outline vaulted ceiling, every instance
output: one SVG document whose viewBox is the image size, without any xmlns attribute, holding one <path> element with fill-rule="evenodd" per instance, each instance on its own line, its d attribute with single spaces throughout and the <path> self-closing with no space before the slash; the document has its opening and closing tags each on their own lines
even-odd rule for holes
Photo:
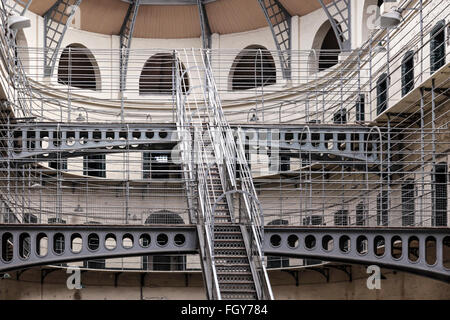
<svg viewBox="0 0 450 320">
<path fill-rule="evenodd" d="M 135 27 L 134 37 L 145 38 L 181 38 L 200 37 L 201 33 L 199 13 L 196 5 L 146 5 L 140 5 Z M 205 6 L 212 33 L 225 34 L 248 31 L 267 26 L 267 22 L 257 0 L 208 0 Z M 80 7 L 81 13 L 81 30 L 111 35 L 119 35 L 129 4 L 122 0 L 83 0 Z M 319 0 L 279 0 L 291 15 L 302 16 L 320 8 Z M 43 16 L 57 0 L 34 0 L 29 8 L 32 12 Z"/>
</svg>

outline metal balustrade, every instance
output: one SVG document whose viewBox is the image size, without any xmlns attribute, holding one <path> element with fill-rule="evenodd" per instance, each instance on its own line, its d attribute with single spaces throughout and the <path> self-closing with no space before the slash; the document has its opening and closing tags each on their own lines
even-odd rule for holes
<svg viewBox="0 0 450 320">
<path fill-rule="evenodd" d="M 320 58 L 331 63 L 334 52 L 313 49 L 307 51 L 250 49 L 239 50 L 183 49 L 176 50 L 122 49 L 67 51 L 69 59 L 78 59 L 80 51 L 87 57 L 76 62 L 87 63 L 95 75 L 95 91 L 77 86 L 87 78 L 87 73 L 75 82 L 62 82 L 55 76 L 42 78 L 42 68 L 47 65 L 42 48 L 19 48 L 6 29 L 0 33 L 0 84 L 6 93 L 0 111 L 0 160 L 1 221 L 22 223 L 14 226 L 2 224 L 0 230 L 2 249 L 0 271 L 60 262 L 167 253 L 201 253 L 209 298 L 221 299 L 231 296 L 223 293 L 227 257 L 216 254 L 243 253 L 238 259 L 249 267 L 253 283 L 249 287 L 252 297 L 271 297 L 264 255 L 282 255 L 365 264 L 374 264 L 449 281 L 448 253 L 449 247 L 448 220 L 449 56 L 448 44 L 437 41 L 432 35 L 447 32 L 450 5 L 431 1 L 402 1 L 403 19 L 398 29 L 374 31 L 360 48 L 350 51 L 342 50 L 337 64 L 325 70 L 319 70 Z M 172 236 L 180 229 L 191 240 L 181 249 L 169 241 L 167 247 L 134 248 L 112 251 L 83 249 L 77 255 L 71 251 L 68 240 L 76 233 L 88 244 L 91 233 L 98 235 L 98 244 L 110 232 L 120 239 L 127 232 L 135 240 L 147 231 L 154 240 L 161 230 Z M 142 84 L 147 88 L 154 79 L 164 86 L 163 93 L 141 92 L 141 74 L 149 58 L 154 56 L 163 75 Z M 143 226 L 151 215 L 167 215 L 166 211 L 179 216 L 179 220 L 197 227 Z M 45 234 L 50 244 L 46 257 L 37 257 L 35 240 Z M 408 73 L 409 85 L 406 93 L 403 59 L 412 49 L 414 69 Z M 238 90 L 232 86 L 234 78 L 247 83 L 250 89 Z M 36 222 L 68 221 L 69 225 L 36 226 Z M 103 225 L 95 230 L 72 224 L 99 222 Z M 351 28 L 348 20 L 348 29 L 338 30 L 348 46 Z M 252 76 L 240 63 L 252 63 L 252 71 L 261 72 L 261 77 Z M 57 253 L 60 234 L 64 236 L 64 254 Z M 2 1 L 1 24 L 6 26 L 7 10 Z M 65 50 L 54 47 L 52 64 Z M 286 227 L 266 227 L 274 221 L 282 221 Z M 236 247 L 231 251 L 223 246 L 228 239 Z M 286 17 L 278 27 L 287 32 Z M 122 70 L 124 56 L 128 61 L 127 73 Z M 224 229 L 221 218 L 233 224 Z M 290 81 L 282 79 L 289 67 Z M 100 167 L 95 169 L 84 167 L 90 163 Z M 264 63 L 270 64 L 269 70 L 259 67 Z M 272 58 L 279 54 L 283 57 L 281 62 Z M 101 171 L 104 177 L 91 175 Z"/>
<path fill-rule="evenodd" d="M 198 248 L 196 231 L 195 226 L 137 226 L 133 227 L 94 225 L 64 225 L 37 225 L 29 226 L 21 224 L 17 225 L 2 225 L 0 233 L 1 244 L 0 271 L 5 271 L 25 268 L 40 265 L 63 263 L 73 261 L 89 260 L 105 258 L 140 256 L 150 254 L 196 253 Z"/>
<path fill-rule="evenodd" d="M 367 264 L 373 264 L 389 268 L 411 272 L 450 282 L 450 232 L 448 228 L 423 228 L 419 229 L 397 228 L 354 228 L 324 227 L 266 226 L 265 231 L 265 254 L 307 258 L 314 258 L 335 261 Z"/>
</svg>

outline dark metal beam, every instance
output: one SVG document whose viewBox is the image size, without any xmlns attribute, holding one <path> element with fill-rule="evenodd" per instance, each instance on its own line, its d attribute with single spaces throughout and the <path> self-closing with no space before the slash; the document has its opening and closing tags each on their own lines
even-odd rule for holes
<svg viewBox="0 0 450 320">
<path fill-rule="evenodd" d="M 259 3 L 263 11 L 270 28 L 277 48 L 282 70 L 284 79 L 291 79 L 291 16 L 278 0 L 258 0 Z"/>
<path fill-rule="evenodd" d="M 355 227 L 321 227 L 267 226 L 263 229 L 265 234 L 264 251 L 266 255 L 275 256 L 287 256 L 303 258 L 311 258 L 332 261 L 369 265 L 373 264 L 390 269 L 399 270 L 421 275 L 447 282 L 450 282 L 450 270 L 446 268 L 444 257 L 444 238 L 450 237 L 450 228 L 445 227 L 439 228 L 384 228 L 376 227 L 372 228 L 366 227 L 361 228 Z M 436 259 L 431 265 L 427 259 L 427 240 L 431 237 L 435 239 L 435 247 Z M 393 239 L 401 240 L 401 257 L 394 257 L 392 253 Z M 415 236 L 418 240 L 417 248 L 411 248 L 408 241 Z M 299 245 L 293 246 L 289 245 L 288 237 L 296 237 Z M 416 249 L 419 253 L 416 260 L 410 258 L 412 249 Z M 280 238 L 275 246 L 272 240 L 273 235 Z M 341 271 L 346 272 L 350 279 L 351 275 L 350 271 L 341 268 Z M 334 245 L 329 245 L 330 241 Z"/>
<path fill-rule="evenodd" d="M 206 10 L 204 5 L 205 1 L 203 0 L 196 0 L 199 12 L 200 22 L 201 28 L 201 32 L 203 49 L 211 49 L 212 44 L 211 41 L 211 30 Z"/>
<path fill-rule="evenodd" d="M 69 24 L 71 23 L 75 13 L 83 0 L 57 0 L 55 4 L 44 14 L 44 76 L 51 76 L 53 73 L 61 44 L 67 30 Z"/>
<path fill-rule="evenodd" d="M 126 86 L 126 80 L 128 63 L 129 55 L 129 50 L 131 46 L 132 39 L 134 31 L 134 28 L 141 0 L 133 0 L 130 4 L 126 15 L 120 31 L 120 91 L 123 92 Z"/>
</svg>

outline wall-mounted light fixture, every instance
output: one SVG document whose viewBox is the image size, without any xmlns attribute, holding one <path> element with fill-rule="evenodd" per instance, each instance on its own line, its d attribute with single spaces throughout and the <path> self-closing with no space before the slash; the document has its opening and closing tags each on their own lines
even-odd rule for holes
<svg viewBox="0 0 450 320">
<path fill-rule="evenodd" d="M 8 27 L 12 30 L 19 30 L 30 27 L 31 25 L 30 19 L 23 16 L 13 15 L 9 17 L 8 18 Z"/>
</svg>

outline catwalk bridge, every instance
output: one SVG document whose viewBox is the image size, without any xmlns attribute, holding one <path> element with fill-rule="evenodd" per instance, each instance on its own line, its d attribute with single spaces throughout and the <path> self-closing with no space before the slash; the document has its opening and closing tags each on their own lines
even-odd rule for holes
<svg viewBox="0 0 450 320">
<path fill-rule="evenodd" d="M 153 145 L 168 146 L 173 147 L 181 141 L 176 125 L 164 124 L 123 124 L 119 123 L 113 124 L 96 123 L 82 124 L 36 123 L 13 124 L 8 128 L 11 135 L 8 139 L 9 161 L 29 162 L 38 159 L 67 158 L 80 156 L 91 153 L 122 152 L 137 150 Z M 311 154 L 315 155 L 324 154 L 331 159 L 336 157 L 371 163 L 379 162 L 380 145 L 383 140 L 382 131 L 377 127 L 373 127 L 350 125 L 315 125 L 310 126 L 300 125 L 283 125 L 231 126 L 232 130 L 242 129 L 245 147 L 266 147 L 271 150 L 277 149 L 294 153 Z"/>
<path fill-rule="evenodd" d="M 366 265 L 377 265 L 388 268 L 405 271 L 445 281 L 450 283 L 450 230 L 445 228 L 360 228 L 272 226 L 265 228 L 264 254 L 272 256 L 286 256 L 302 258 L 315 258 L 324 260 Z M 103 258 L 126 257 L 153 254 L 162 254 L 199 253 L 199 247 L 196 226 L 190 225 L 115 226 L 95 225 L 41 225 L 3 224 L 0 232 L 1 246 L 0 273 L 34 266 Z"/>
</svg>

